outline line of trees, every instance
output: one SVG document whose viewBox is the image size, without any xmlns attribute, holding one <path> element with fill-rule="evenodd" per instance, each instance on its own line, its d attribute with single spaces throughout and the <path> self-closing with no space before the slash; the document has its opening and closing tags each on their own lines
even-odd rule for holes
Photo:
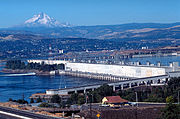
<svg viewBox="0 0 180 119">
<path fill-rule="evenodd" d="M 64 64 L 52 64 L 54 65 L 45 64 L 43 61 L 40 65 L 40 63 L 30 63 L 24 64 L 26 63 L 20 60 L 10 60 L 6 62 L 6 68 L 9 69 L 14 69 L 12 70 L 20 69 L 24 69 L 31 70 L 33 69 L 41 71 L 51 71 L 59 69 L 63 70 L 65 69 Z"/>
<path fill-rule="evenodd" d="M 178 91 L 180 91 L 180 77 L 178 78 L 171 78 L 170 81 L 168 81 L 167 85 L 163 86 L 151 87 L 141 87 L 133 89 L 134 88 L 126 90 L 121 90 L 117 92 L 117 95 L 119 95 L 125 99 L 129 100 L 130 101 L 136 101 L 135 97 L 136 97 L 134 92 L 137 92 L 138 96 L 138 100 L 140 101 L 151 102 L 164 102 L 164 103 L 166 102 L 166 98 L 170 96 L 172 96 L 175 103 L 176 102 L 178 101 Z"/>
<path fill-rule="evenodd" d="M 72 96 L 68 99 L 67 104 L 69 105 L 74 104 L 78 104 L 80 105 L 86 103 L 86 99 L 88 104 L 90 102 L 94 103 L 98 103 L 101 102 L 102 98 L 108 96 L 116 95 L 115 91 L 114 93 L 112 87 L 106 84 L 103 84 L 102 86 L 98 88 L 93 91 L 89 91 L 88 93 L 84 94 L 78 93 L 74 93 L 70 95 Z"/>
<path fill-rule="evenodd" d="M 12 102 L 16 102 L 20 104 L 28 104 L 28 101 L 27 101 L 23 99 L 14 100 L 11 98 L 9 98 L 9 101 Z"/>
<path fill-rule="evenodd" d="M 50 100 L 50 103 L 55 103 L 59 105 L 59 107 L 64 107 L 63 102 L 61 99 L 62 98 L 58 95 L 53 95 Z M 42 103 L 38 106 L 41 107 L 57 107 L 53 104 L 50 104 L 46 102 L 42 102 L 42 99 L 40 102 Z M 40 99 L 40 98 L 39 97 L 39 99 Z M 37 101 L 38 101 L 38 100 L 37 99 Z"/>
<path fill-rule="evenodd" d="M 136 97 L 135 92 L 137 92 L 138 96 L 138 101 L 143 102 L 166 102 L 166 98 L 170 96 L 172 96 L 173 100 L 173 102 L 178 102 L 178 91 L 180 91 L 180 77 L 178 78 L 171 78 L 169 82 L 168 80 L 168 85 L 163 86 L 151 87 L 142 87 L 132 89 L 124 90 L 120 90 L 114 93 L 112 87 L 105 84 L 98 88 L 93 91 L 89 91 L 87 94 L 77 93 L 73 93 L 68 101 L 68 104 L 83 104 L 87 101 L 86 100 L 90 102 L 97 103 L 101 102 L 103 97 L 108 96 L 113 96 L 118 95 L 127 100 L 135 102 L 136 101 Z M 87 98 L 89 99 L 86 99 Z"/>
<path fill-rule="evenodd" d="M 86 94 L 79 93 L 75 93 L 71 94 L 70 98 L 66 101 L 62 101 L 61 97 L 58 95 L 53 95 L 50 100 L 49 102 L 51 103 L 55 103 L 59 105 L 59 107 L 70 107 L 70 105 L 76 104 L 80 105 L 86 103 L 86 101 L 87 99 L 87 103 L 97 102 L 101 102 L 101 101 L 104 96 L 115 95 L 115 94 L 112 89 L 113 88 L 107 85 L 108 84 L 104 84 L 104 85 L 100 87 L 94 91 L 92 91 Z M 41 103 L 39 106 L 42 107 L 52 107 L 52 105 L 46 102 L 44 102 L 39 98 L 35 101 L 38 103 L 42 102 Z M 34 103 L 34 101 L 35 100 L 31 99 L 31 103 Z"/>
</svg>

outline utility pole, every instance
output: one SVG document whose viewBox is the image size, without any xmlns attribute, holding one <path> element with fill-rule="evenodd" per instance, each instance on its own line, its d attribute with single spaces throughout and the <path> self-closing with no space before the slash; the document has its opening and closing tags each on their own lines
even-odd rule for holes
<svg viewBox="0 0 180 119">
<path fill-rule="evenodd" d="M 136 102 L 138 108 L 138 99 L 137 92 L 135 92 L 136 96 Z"/>
<path fill-rule="evenodd" d="M 22 95 L 22 100 L 24 100 L 24 91 Z"/>
<path fill-rule="evenodd" d="M 137 114 L 138 102 L 137 92 L 135 92 L 136 96 L 136 105 L 137 103 L 135 115 L 136 119 L 138 119 L 137 116 Z"/>
<path fill-rule="evenodd" d="M 93 99 L 93 94 L 91 94 L 92 96 L 92 104 L 94 100 Z"/>
<path fill-rule="evenodd" d="M 88 100 L 87 91 L 85 94 L 85 102 L 87 106 L 87 98 Z"/>
<path fill-rule="evenodd" d="M 25 95 L 24 97 L 24 91 L 23 91 L 22 95 L 22 99 L 24 102 L 25 98 L 24 100 Z M 25 89 L 24 86 L 24 76 L 23 78 L 23 82 L 22 80 L 23 86 L 23 90 Z"/>
<path fill-rule="evenodd" d="M 91 98 L 90 105 L 90 113 L 92 119 L 92 105 L 91 104 L 93 100 L 93 94 L 91 94 Z"/>
<path fill-rule="evenodd" d="M 180 104 L 179 94 L 180 90 L 178 90 L 178 104 Z"/>
</svg>

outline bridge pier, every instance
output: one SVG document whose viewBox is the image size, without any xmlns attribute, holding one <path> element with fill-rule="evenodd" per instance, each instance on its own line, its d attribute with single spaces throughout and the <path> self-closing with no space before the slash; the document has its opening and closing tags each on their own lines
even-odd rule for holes
<svg viewBox="0 0 180 119">
<path fill-rule="evenodd" d="M 75 90 L 75 93 L 77 93 L 77 90 Z"/>
<path fill-rule="evenodd" d="M 158 80 L 153 80 L 153 84 L 157 84 L 158 82 Z"/>
<path fill-rule="evenodd" d="M 64 119 L 65 114 L 63 110 L 62 116 Z"/>
<path fill-rule="evenodd" d="M 74 119 L 74 113 L 72 113 L 72 119 Z"/>
<path fill-rule="evenodd" d="M 121 90 L 125 89 L 124 88 L 122 83 L 121 86 Z"/>
<path fill-rule="evenodd" d="M 130 84 L 129 82 L 129 88 L 133 87 L 132 86 L 131 82 Z"/>
<path fill-rule="evenodd" d="M 140 84 L 140 82 L 139 82 L 136 83 L 138 87 Z"/>
<path fill-rule="evenodd" d="M 171 78 L 166 78 L 165 80 L 166 84 L 170 79 Z"/>
<path fill-rule="evenodd" d="M 166 80 L 164 79 L 158 79 L 160 80 L 160 84 L 161 83 Z"/>
<path fill-rule="evenodd" d="M 144 81 L 144 82 L 147 87 L 148 82 L 149 81 Z"/>
<path fill-rule="evenodd" d="M 84 89 L 84 95 L 86 93 L 86 89 Z"/>
<path fill-rule="evenodd" d="M 115 91 L 115 85 L 113 85 L 113 91 Z"/>
</svg>

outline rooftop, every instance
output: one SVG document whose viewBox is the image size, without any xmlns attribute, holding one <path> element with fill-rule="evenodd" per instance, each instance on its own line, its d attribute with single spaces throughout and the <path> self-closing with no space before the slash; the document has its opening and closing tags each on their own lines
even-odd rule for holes
<svg viewBox="0 0 180 119">
<path fill-rule="evenodd" d="M 119 96 L 106 96 L 108 97 L 104 97 L 109 101 L 105 101 L 108 103 L 120 103 L 129 102 L 127 100 L 123 99 Z"/>
</svg>

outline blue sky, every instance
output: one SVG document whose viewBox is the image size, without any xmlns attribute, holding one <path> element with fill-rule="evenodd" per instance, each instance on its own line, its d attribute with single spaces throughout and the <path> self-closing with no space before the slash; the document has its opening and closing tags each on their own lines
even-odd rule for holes
<svg viewBox="0 0 180 119">
<path fill-rule="evenodd" d="M 30 18 L 35 14 L 42 12 L 44 12 L 50 16 L 61 22 L 68 22 L 77 25 L 91 25 L 114 24 L 119 24 L 136 22 L 141 23 L 151 22 L 160 23 L 165 23 L 180 22 L 180 0 L 0 0 L 0 27 L 7 27 L 23 23 L 26 20 Z"/>
</svg>

